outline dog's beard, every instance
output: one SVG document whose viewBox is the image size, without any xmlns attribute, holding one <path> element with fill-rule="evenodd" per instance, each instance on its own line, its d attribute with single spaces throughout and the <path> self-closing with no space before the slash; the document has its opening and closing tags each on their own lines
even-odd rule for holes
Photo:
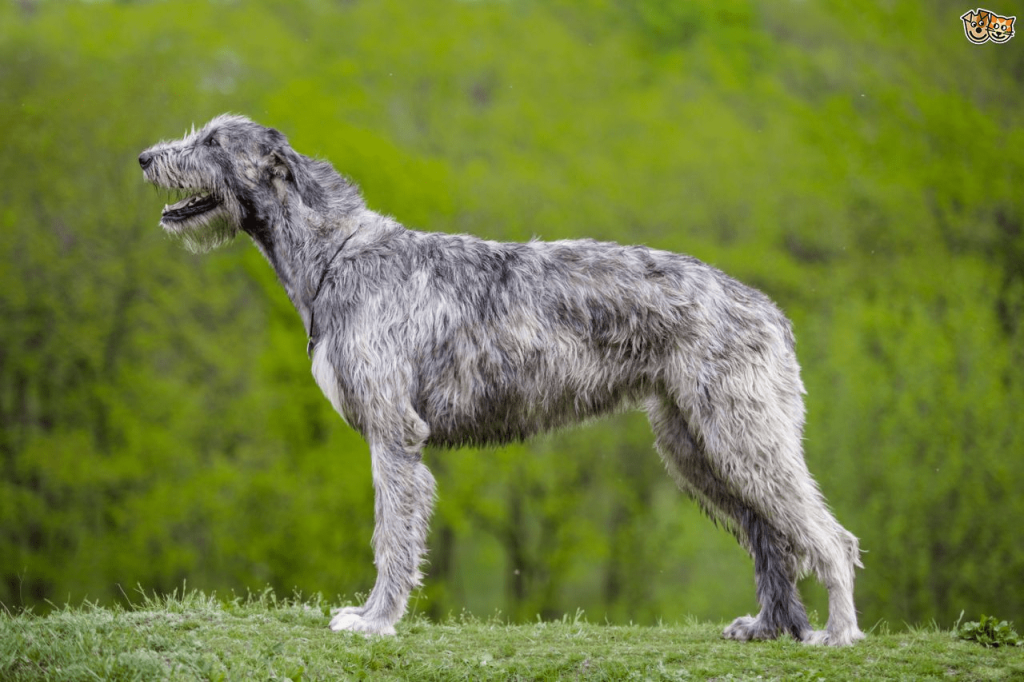
<svg viewBox="0 0 1024 682">
<path fill-rule="evenodd" d="M 224 207 L 220 207 L 207 214 L 200 215 L 183 221 L 165 222 L 161 223 L 167 233 L 174 239 L 179 242 L 190 252 L 199 254 L 209 252 L 230 242 L 237 235 L 237 230 L 228 218 Z"/>
</svg>

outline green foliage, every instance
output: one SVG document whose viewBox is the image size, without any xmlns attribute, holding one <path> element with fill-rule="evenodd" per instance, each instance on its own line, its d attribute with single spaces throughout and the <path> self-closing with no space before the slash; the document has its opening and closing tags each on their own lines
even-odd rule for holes
<svg viewBox="0 0 1024 682">
<path fill-rule="evenodd" d="M 960 639 L 977 642 L 985 647 L 1016 646 L 1024 646 L 1024 638 L 1021 638 L 1013 628 L 1012 624 L 1004 620 L 1000 621 L 995 617 L 982 615 L 979 621 L 975 621 L 959 624 L 953 633 Z"/>
<path fill-rule="evenodd" d="M 1024 592 L 1004 589 L 1024 573 L 1018 520 L 1024 517 L 1024 324 L 1024 156 L 1024 62 L 1016 44 L 972 46 L 962 37 L 960 5 L 802 3 L 589 0 L 585 2 L 205 2 L 173 3 L 3 3 L 0 9 L 0 410 L 0 603 L 45 608 L 47 601 L 125 602 L 122 584 L 166 593 L 185 580 L 200 588 L 352 595 L 371 586 L 372 489 L 365 445 L 332 411 L 310 378 L 302 326 L 257 250 L 241 243 L 199 259 L 170 244 L 155 225 L 162 200 L 141 182 L 135 159 L 140 149 L 224 111 L 238 111 L 285 131 L 298 150 L 328 159 L 362 186 L 372 207 L 419 229 L 467 231 L 493 239 L 596 237 L 691 253 L 770 293 L 794 319 L 808 393 L 807 460 L 841 521 L 862 539 L 866 566 L 856 586 L 862 622 L 952 621 L 964 603 L 979 611 L 1024 615 Z M 751 563 L 730 536 L 705 521 L 663 474 L 643 415 L 630 414 L 507 449 L 426 453 L 440 485 L 426 585 L 413 607 L 438 618 L 465 608 L 525 621 L 584 609 L 613 623 L 650 623 L 687 614 L 720 621 L 755 609 Z M 810 605 L 825 613 L 821 590 L 809 588 Z"/>
</svg>

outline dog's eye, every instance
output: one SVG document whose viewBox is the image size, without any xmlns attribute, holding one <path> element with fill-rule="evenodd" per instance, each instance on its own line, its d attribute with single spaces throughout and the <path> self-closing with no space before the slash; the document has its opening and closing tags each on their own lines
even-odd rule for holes
<svg viewBox="0 0 1024 682">
<path fill-rule="evenodd" d="M 205 147 L 214 147 L 219 146 L 219 144 L 214 136 L 210 135 L 203 143 Z"/>
</svg>

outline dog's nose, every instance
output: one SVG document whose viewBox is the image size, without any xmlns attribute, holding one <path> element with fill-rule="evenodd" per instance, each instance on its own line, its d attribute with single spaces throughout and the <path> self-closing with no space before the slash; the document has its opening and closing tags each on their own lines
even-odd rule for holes
<svg viewBox="0 0 1024 682">
<path fill-rule="evenodd" d="M 153 159 L 153 155 L 147 152 L 143 152 L 138 158 L 141 168 L 145 171 L 152 163 Z"/>
</svg>

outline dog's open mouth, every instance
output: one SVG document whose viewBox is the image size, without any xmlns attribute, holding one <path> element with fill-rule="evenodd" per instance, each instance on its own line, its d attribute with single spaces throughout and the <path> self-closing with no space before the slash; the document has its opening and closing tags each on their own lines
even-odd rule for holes
<svg viewBox="0 0 1024 682">
<path fill-rule="evenodd" d="M 164 207 L 162 214 L 162 220 L 166 222 L 180 222 L 208 212 L 218 207 L 221 202 L 214 194 L 207 192 L 200 192 L 178 202 Z"/>
</svg>

